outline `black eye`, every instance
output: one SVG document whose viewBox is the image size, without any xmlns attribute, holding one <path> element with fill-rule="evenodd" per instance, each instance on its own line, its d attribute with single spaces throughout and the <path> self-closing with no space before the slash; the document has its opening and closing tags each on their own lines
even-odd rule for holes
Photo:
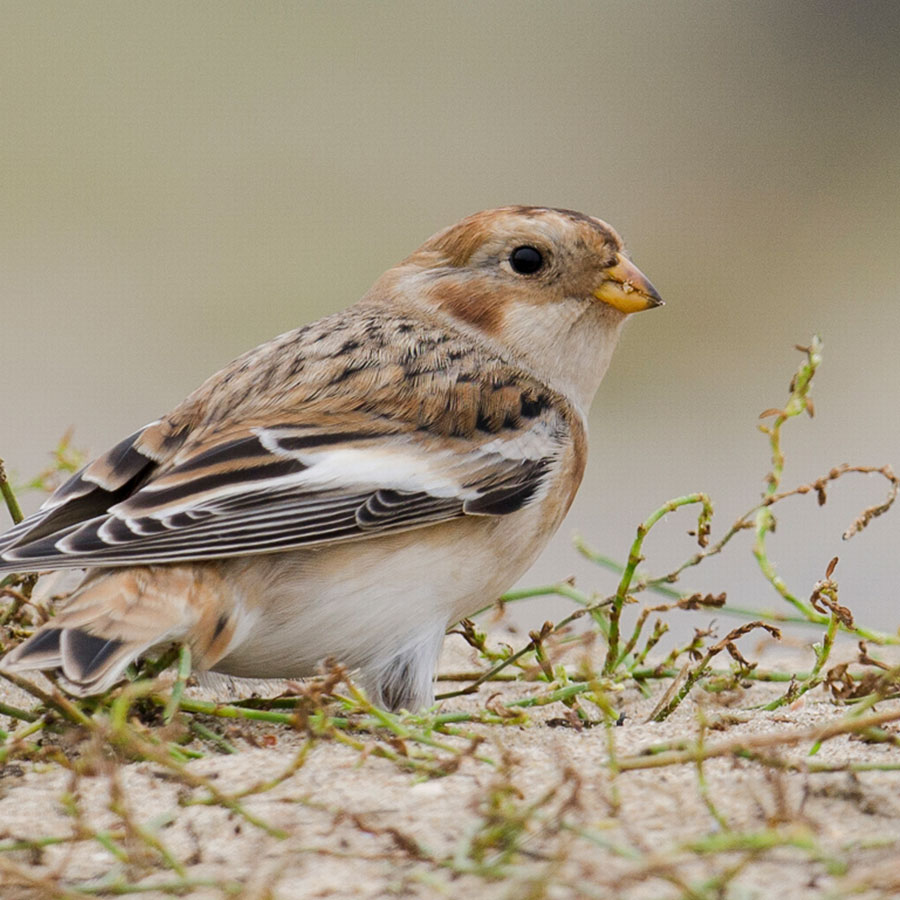
<svg viewBox="0 0 900 900">
<path fill-rule="evenodd" d="M 524 275 L 530 275 L 535 273 L 541 269 L 544 261 L 542 255 L 536 248 L 529 246 L 521 246 L 514 249 L 510 255 L 509 259 L 511 267 L 516 273 Z"/>
</svg>

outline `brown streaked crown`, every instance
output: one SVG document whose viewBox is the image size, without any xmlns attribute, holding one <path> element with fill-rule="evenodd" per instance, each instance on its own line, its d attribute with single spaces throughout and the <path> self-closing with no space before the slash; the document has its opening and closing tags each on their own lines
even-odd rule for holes
<svg viewBox="0 0 900 900">
<path fill-rule="evenodd" d="M 510 206 L 478 212 L 433 235 L 409 259 L 414 260 L 421 254 L 439 253 L 450 266 L 462 267 L 468 264 L 476 250 L 503 236 L 540 239 L 554 236 L 557 243 L 571 237 L 583 250 L 605 250 L 609 248 L 617 252 L 622 251 L 622 242 L 616 231 L 603 221 L 573 210 L 531 206 Z"/>
</svg>

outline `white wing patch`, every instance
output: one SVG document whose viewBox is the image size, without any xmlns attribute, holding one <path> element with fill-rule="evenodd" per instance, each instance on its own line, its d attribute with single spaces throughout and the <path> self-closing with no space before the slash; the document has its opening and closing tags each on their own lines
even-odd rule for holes
<svg viewBox="0 0 900 900">
<path fill-rule="evenodd" d="M 560 429 L 545 419 L 535 419 L 528 428 L 483 435 L 483 444 L 469 438 L 440 437 L 417 430 L 366 432 L 305 427 L 255 428 L 194 450 L 183 446 L 172 467 L 154 476 L 141 474 L 149 461 L 124 442 L 100 460 L 113 469 L 113 477 L 104 482 L 120 490 L 105 495 L 115 501 L 101 508 L 102 493 L 85 485 L 83 476 L 68 492 L 89 514 L 81 518 L 63 504 L 49 518 L 46 512 L 16 529 L 16 538 L 0 552 L 0 568 L 51 568 L 85 565 L 124 565 L 217 558 L 363 538 L 379 533 L 419 527 L 465 515 L 496 516 L 511 513 L 545 496 L 563 443 Z M 145 479 L 125 497 L 126 477 Z"/>
</svg>

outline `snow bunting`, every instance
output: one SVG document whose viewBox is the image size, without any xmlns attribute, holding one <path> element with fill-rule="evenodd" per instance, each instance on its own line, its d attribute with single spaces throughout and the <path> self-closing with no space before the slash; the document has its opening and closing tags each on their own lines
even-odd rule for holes
<svg viewBox="0 0 900 900">
<path fill-rule="evenodd" d="M 0 537 L 0 572 L 86 567 L 88 575 L 56 616 L 0 662 L 7 671 L 59 668 L 65 688 L 78 695 L 103 692 L 121 679 L 126 666 L 154 646 L 177 642 L 189 644 L 195 668 L 254 678 L 305 677 L 329 656 L 357 671 L 372 700 L 389 708 L 417 709 L 432 702 L 436 661 L 447 627 L 496 598 L 526 570 L 560 524 L 582 479 L 586 454 L 586 413 L 629 314 L 662 304 L 658 293 L 626 256 L 617 232 L 598 219 L 567 210 L 510 206 L 476 214 L 434 235 L 409 257 L 385 273 L 357 304 L 250 350 L 208 380 L 170 413 L 129 436 L 67 481 L 31 516 Z"/>
</svg>

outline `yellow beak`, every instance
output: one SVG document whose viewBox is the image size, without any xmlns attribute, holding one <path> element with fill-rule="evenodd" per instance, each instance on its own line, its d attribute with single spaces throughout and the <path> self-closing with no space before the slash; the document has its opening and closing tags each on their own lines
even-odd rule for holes
<svg viewBox="0 0 900 900">
<path fill-rule="evenodd" d="M 629 314 L 663 305 L 663 301 L 651 283 L 635 265 L 618 254 L 616 264 L 603 270 L 604 281 L 592 292 L 597 299 L 608 304 L 623 313 Z"/>
</svg>

